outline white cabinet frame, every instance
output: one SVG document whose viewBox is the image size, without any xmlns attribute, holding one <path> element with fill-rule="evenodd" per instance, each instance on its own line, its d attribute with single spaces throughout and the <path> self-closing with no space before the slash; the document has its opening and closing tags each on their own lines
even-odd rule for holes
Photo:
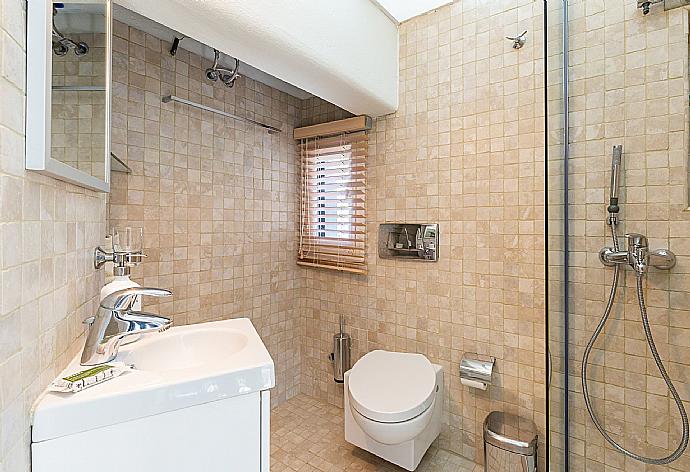
<svg viewBox="0 0 690 472">
<path fill-rule="evenodd" d="M 104 181 L 53 158 L 51 154 L 51 109 L 52 87 L 52 0 L 29 0 L 27 4 L 27 53 L 26 116 L 26 169 L 40 172 L 49 176 L 100 192 L 110 192 L 110 154 L 111 78 L 112 28 L 112 7 L 111 0 L 104 0 L 106 13 L 106 47 L 105 70 L 106 115 L 105 126 Z"/>
</svg>

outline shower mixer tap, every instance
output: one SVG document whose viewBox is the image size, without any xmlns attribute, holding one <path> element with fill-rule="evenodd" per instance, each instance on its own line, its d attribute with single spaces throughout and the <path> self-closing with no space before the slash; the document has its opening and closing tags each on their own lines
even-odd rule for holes
<svg viewBox="0 0 690 472">
<path fill-rule="evenodd" d="M 600 261 L 606 266 L 610 267 L 620 264 L 628 264 L 639 274 L 646 274 L 650 266 L 662 270 L 668 270 L 674 267 L 676 263 L 676 257 L 673 252 L 667 249 L 659 249 L 650 251 L 647 237 L 638 233 L 630 233 L 625 235 L 627 243 L 627 250 L 617 251 L 610 247 L 603 248 L 599 253 Z"/>
<path fill-rule="evenodd" d="M 613 150 L 611 173 L 611 186 L 607 220 L 610 230 L 613 247 L 605 247 L 599 253 L 600 260 L 605 266 L 613 267 L 612 275 L 611 290 L 601 318 L 584 350 L 581 365 L 581 378 L 582 392 L 588 413 L 595 427 L 611 447 L 628 457 L 646 464 L 662 465 L 671 463 L 680 458 L 685 451 L 690 440 L 690 423 L 683 402 L 667 372 L 654 341 L 644 296 L 644 278 L 650 266 L 665 270 L 671 269 L 676 263 L 675 255 L 667 249 L 658 249 L 650 252 L 647 236 L 637 233 L 626 234 L 627 250 L 621 250 L 617 230 L 618 225 L 620 173 L 622 161 L 622 146 L 615 146 Z M 642 455 L 624 447 L 607 431 L 594 410 L 592 398 L 589 391 L 588 372 L 589 359 L 599 337 L 604 330 L 614 307 L 618 288 L 621 269 L 626 264 L 630 265 L 635 271 L 637 301 L 646 341 L 655 363 L 678 409 L 682 424 L 682 434 L 676 450 L 662 457 L 650 457 Z"/>
</svg>

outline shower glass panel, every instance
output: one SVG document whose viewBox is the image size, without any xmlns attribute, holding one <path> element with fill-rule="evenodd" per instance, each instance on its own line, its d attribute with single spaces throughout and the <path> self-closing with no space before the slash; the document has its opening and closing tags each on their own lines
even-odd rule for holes
<svg viewBox="0 0 690 472">
<path fill-rule="evenodd" d="M 547 328 L 550 382 L 548 390 L 548 471 L 690 471 L 687 418 L 683 402 L 690 402 L 690 213 L 688 209 L 689 152 L 688 1 L 562 0 L 547 3 L 547 201 L 548 313 Z M 613 243 L 613 229 L 618 232 L 619 247 Z M 613 291 L 614 272 L 618 272 L 617 289 Z M 586 358 L 586 382 L 581 378 Z"/>
<path fill-rule="evenodd" d="M 564 58 L 564 27 L 565 13 L 563 0 L 546 2 L 546 102 L 547 150 L 546 167 L 547 177 L 546 182 L 547 272 L 547 305 L 548 309 L 547 330 L 548 349 L 547 354 L 548 374 L 547 403 L 548 443 L 547 450 L 549 470 L 556 471 L 566 470 L 566 441 L 567 411 L 565 407 L 566 390 L 565 361 L 566 356 L 564 303 L 566 294 L 565 276 L 564 225 L 565 221 L 564 160 L 566 150 L 564 129 L 566 117 Z"/>
</svg>

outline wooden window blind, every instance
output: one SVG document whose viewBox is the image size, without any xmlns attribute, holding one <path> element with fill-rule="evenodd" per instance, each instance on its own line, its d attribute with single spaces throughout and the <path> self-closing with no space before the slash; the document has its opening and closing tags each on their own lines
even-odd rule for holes
<svg viewBox="0 0 690 472">
<path fill-rule="evenodd" d="M 300 142 L 302 177 L 300 231 L 298 264 L 362 274 L 366 274 L 366 168 L 368 141 L 366 131 L 352 133 L 343 133 L 335 136 L 302 138 Z"/>
</svg>

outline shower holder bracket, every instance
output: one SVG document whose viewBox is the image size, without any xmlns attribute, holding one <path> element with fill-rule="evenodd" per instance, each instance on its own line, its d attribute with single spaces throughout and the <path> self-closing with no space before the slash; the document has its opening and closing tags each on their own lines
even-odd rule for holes
<svg viewBox="0 0 690 472">
<path fill-rule="evenodd" d="M 505 38 L 513 42 L 513 49 L 521 49 L 526 43 L 526 36 L 528 32 L 528 30 L 524 30 L 522 33 L 517 36 L 513 37 L 508 36 Z"/>
</svg>

